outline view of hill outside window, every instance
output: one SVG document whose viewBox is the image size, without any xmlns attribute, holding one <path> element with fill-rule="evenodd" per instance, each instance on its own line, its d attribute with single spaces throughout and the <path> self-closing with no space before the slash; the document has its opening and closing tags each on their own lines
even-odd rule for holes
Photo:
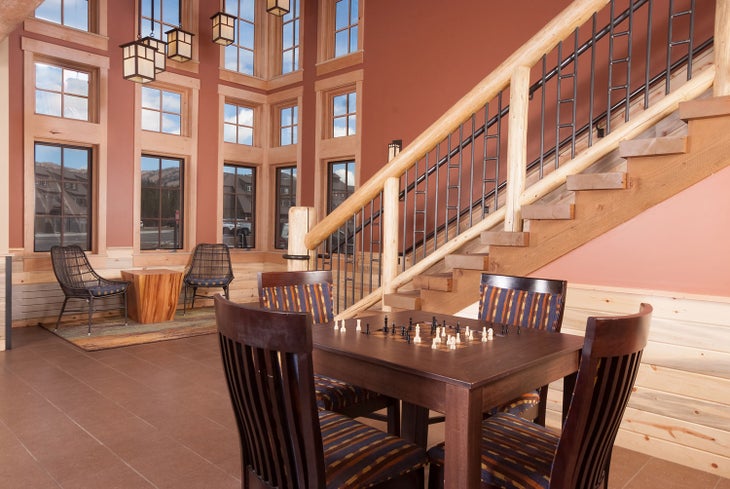
<svg viewBox="0 0 730 489">
<path fill-rule="evenodd" d="M 35 202 L 34 251 L 49 251 L 53 245 L 79 245 L 85 250 L 91 249 L 91 150 L 87 148 L 35 143 Z"/>
<path fill-rule="evenodd" d="M 181 249 L 183 238 L 183 163 L 181 159 L 149 155 L 143 155 L 141 159 L 141 203 L 140 249 L 146 250 L 159 249 Z"/>
<path fill-rule="evenodd" d="M 235 248 L 255 248 L 255 210 L 256 170 L 252 167 L 229 165 L 224 165 L 223 188 L 223 243 Z"/>
</svg>

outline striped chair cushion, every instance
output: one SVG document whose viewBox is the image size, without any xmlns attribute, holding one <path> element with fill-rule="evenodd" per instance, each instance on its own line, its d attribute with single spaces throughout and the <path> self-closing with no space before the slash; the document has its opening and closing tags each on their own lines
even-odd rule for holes
<svg viewBox="0 0 730 489">
<path fill-rule="evenodd" d="M 351 406 L 379 397 L 378 393 L 323 375 L 315 374 L 314 379 L 317 404 L 318 408 L 328 410 L 339 412 Z"/>
<path fill-rule="evenodd" d="M 339 414 L 328 411 L 319 411 L 319 418 L 322 436 L 327 486 L 328 489 L 367 488 L 385 481 L 391 478 L 425 466 L 427 461 L 425 449 Z"/>
<path fill-rule="evenodd" d="M 311 312 L 315 323 L 326 323 L 334 317 L 333 311 L 332 284 L 328 283 L 317 283 L 315 284 L 303 284 L 284 286 L 264 287 L 262 290 L 264 307 L 271 310 L 303 312 Z"/>
<path fill-rule="evenodd" d="M 560 294 L 539 293 L 522 290 L 501 288 L 482 284 L 480 288 L 479 319 L 501 324 L 505 324 L 551 331 L 559 330 L 558 320 L 560 316 L 561 298 Z"/>
<path fill-rule="evenodd" d="M 505 413 L 500 413 L 482 422 L 481 459 L 481 482 L 509 489 L 549 489 L 551 467 L 560 437 L 548 429 L 517 416 Z M 439 444 L 428 451 L 431 463 L 443 466 L 444 460 L 444 444 Z"/>
</svg>

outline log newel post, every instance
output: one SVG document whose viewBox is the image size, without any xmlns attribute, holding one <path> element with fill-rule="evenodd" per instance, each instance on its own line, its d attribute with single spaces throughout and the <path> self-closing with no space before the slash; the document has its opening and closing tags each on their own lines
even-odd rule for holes
<svg viewBox="0 0 730 489">
<path fill-rule="evenodd" d="M 507 158 L 508 162 L 506 196 L 506 213 L 504 225 L 504 230 L 508 232 L 522 232 L 521 205 L 521 199 L 525 189 L 526 175 L 527 129 L 527 123 L 529 100 L 529 86 L 530 68 L 526 66 L 519 66 L 513 71 L 510 87 L 510 103 Z"/>
<path fill-rule="evenodd" d="M 381 288 L 383 296 L 396 291 L 393 282 L 397 275 L 398 271 L 398 233 L 399 211 L 399 203 L 398 196 L 400 188 L 400 179 L 395 177 L 391 177 L 385 180 L 383 191 L 383 201 L 382 256 L 381 283 Z M 382 305 L 382 311 L 390 311 L 390 307 Z"/>
<path fill-rule="evenodd" d="M 714 60 L 716 71 L 713 92 L 714 97 L 726 96 L 730 95 L 730 30 L 728 27 L 730 24 L 730 0 L 716 0 L 715 26 L 714 29 Z"/>
<path fill-rule="evenodd" d="M 314 250 L 308 250 L 304 243 L 304 238 L 316 221 L 315 216 L 315 209 L 312 207 L 290 207 L 289 212 L 288 245 L 288 252 L 283 256 L 287 260 L 287 267 L 288 271 L 305 271 L 314 266 Z"/>
</svg>

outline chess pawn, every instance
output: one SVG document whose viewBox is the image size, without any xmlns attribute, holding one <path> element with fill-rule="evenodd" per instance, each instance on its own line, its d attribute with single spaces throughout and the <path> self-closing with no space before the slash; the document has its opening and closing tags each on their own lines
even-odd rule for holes
<svg viewBox="0 0 730 489">
<path fill-rule="evenodd" d="M 460 338 L 461 333 L 459 332 L 457 332 L 455 338 L 455 343 L 460 344 L 461 342 L 461 336 Z"/>
<path fill-rule="evenodd" d="M 433 349 L 437 349 L 438 347 L 438 338 L 434 336 L 431 347 Z"/>
<path fill-rule="evenodd" d="M 482 332 L 481 342 L 486 342 L 488 341 L 487 334 L 487 328 L 485 327 L 483 327 Z"/>
<path fill-rule="evenodd" d="M 487 332 L 487 339 L 488 341 L 492 341 L 493 339 L 493 329 L 491 328 L 489 328 Z"/>
<path fill-rule="evenodd" d="M 361 319 L 357 319 L 356 324 L 356 331 L 360 332 L 362 330 L 361 323 Z"/>
<path fill-rule="evenodd" d="M 338 321 L 336 320 L 332 321 L 334 322 L 334 330 L 336 331 L 340 330 L 339 329 Z"/>
<path fill-rule="evenodd" d="M 340 332 L 346 332 L 345 321 L 345 319 L 342 319 L 341 323 Z"/>
</svg>

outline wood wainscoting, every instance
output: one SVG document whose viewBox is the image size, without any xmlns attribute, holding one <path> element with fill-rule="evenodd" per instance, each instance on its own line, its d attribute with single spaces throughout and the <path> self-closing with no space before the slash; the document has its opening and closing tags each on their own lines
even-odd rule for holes
<svg viewBox="0 0 730 489">
<path fill-rule="evenodd" d="M 562 332 L 584 335 L 587 316 L 635 313 L 642 301 L 654 306 L 649 342 L 645 350 L 639 375 L 616 441 L 616 445 L 725 477 L 730 477 L 730 297 L 678 295 L 667 292 L 611 288 L 601 286 L 569 285 Z M 549 388 L 548 425 L 559 428 L 562 396 L 562 383 L 555 383 Z"/>
</svg>

